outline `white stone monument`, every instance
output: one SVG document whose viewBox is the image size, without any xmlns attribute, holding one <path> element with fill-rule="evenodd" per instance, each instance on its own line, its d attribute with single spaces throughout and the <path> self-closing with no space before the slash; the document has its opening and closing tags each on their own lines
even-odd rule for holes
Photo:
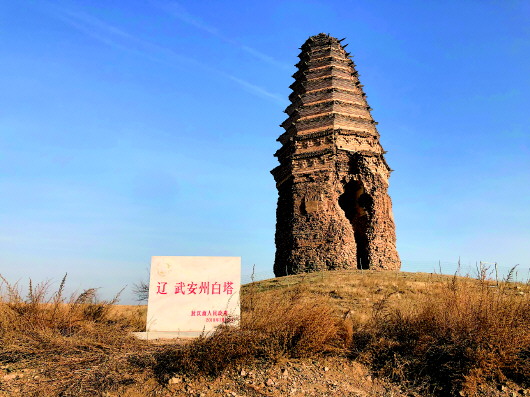
<svg viewBox="0 0 530 397">
<path fill-rule="evenodd" d="M 237 324 L 240 314 L 240 303 L 241 257 L 201 257 L 179 256 L 153 256 L 151 263 L 146 333 L 145 338 L 150 339 L 188 337 L 194 337 L 211 332 L 219 325 L 228 323 Z"/>
</svg>

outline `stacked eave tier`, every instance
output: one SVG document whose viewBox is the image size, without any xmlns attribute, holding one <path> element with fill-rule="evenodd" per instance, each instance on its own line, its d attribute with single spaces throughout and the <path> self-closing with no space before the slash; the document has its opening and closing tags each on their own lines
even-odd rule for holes
<svg viewBox="0 0 530 397">
<path fill-rule="evenodd" d="M 298 172 L 317 171 L 333 167 L 333 160 L 337 151 L 356 151 L 381 157 L 384 152 L 379 143 L 379 136 L 368 105 L 353 62 L 338 40 L 327 35 L 321 34 L 312 37 L 301 47 L 300 62 L 296 65 L 299 69 L 293 76 L 296 80 L 290 87 L 293 91 L 289 97 L 291 103 L 285 111 L 289 117 L 280 125 L 287 131 L 277 139 L 283 145 L 275 154 L 281 164 L 272 171 L 277 183 Z"/>
<path fill-rule="evenodd" d="M 370 114 L 370 110 L 353 64 L 338 40 L 324 34 L 320 34 L 309 39 L 302 47 L 301 60 L 298 65 L 299 69 L 293 76 L 296 80 L 291 86 L 293 92 L 290 96 L 292 104 L 287 107 L 286 112 L 289 117 L 280 125 L 287 131 L 277 139 L 285 146 L 292 138 L 327 130 L 345 130 L 364 136 L 378 136 L 375 124 Z"/>
</svg>

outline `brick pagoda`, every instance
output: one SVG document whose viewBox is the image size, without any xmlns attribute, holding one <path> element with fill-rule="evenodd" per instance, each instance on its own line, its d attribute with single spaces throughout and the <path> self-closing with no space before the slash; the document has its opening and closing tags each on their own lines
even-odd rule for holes
<svg viewBox="0 0 530 397">
<path fill-rule="evenodd" d="M 346 269 L 375 269 L 400 270 L 400 261 L 396 248 L 396 238 L 390 198 L 387 191 L 391 170 L 384 158 L 384 151 L 379 141 L 379 135 L 353 62 L 339 40 L 323 33 L 311 37 L 303 44 L 289 98 L 291 102 L 285 111 L 289 117 L 280 125 L 286 130 L 277 140 L 283 145 L 275 154 L 280 164 L 272 170 L 279 194 L 275 240 L 276 248 L 274 271 L 276 276 L 323 270 Z"/>
</svg>

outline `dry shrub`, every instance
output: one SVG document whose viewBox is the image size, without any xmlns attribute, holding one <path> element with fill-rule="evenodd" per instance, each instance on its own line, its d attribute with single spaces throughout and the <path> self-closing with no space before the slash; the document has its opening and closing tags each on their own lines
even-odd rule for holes
<svg viewBox="0 0 530 397">
<path fill-rule="evenodd" d="M 526 293 L 517 289 L 510 283 L 504 283 L 498 286 L 483 281 L 469 280 L 459 280 L 455 277 L 445 290 L 438 294 L 426 297 L 408 310 L 386 307 L 384 300 L 377 306 L 371 321 L 354 335 L 354 352 L 357 357 L 370 365 L 379 374 L 410 385 L 423 386 L 426 391 L 440 396 L 459 395 L 474 396 L 483 385 L 512 381 L 524 387 L 530 386 L 530 292 L 525 286 L 516 287 L 527 289 Z"/>
<path fill-rule="evenodd" d="M 220 326 L 213 335 L 200 337 L 187 344 L 167 347 L 155 353 L 152 360 L 146 362 L 144 356 L 137 364 L 141 366 L 150 366 L 160 383 L 164 383 L 175 374 L 198 375 L 206 375 L 215 376 L 221 373 L 226 367 L 243 362 L 248 362 L 254 355 L 258 348 L 255 340 L 237 329 L 227 326 Z M 136 363 L 139 357 L 134 357 L 132 362 Z"/>
<path fill-rule="evenodd" d="M 97 300 L 96 289 L 89 289 L 66 298 L 64 292 L 66 276 L 62 280 L 56 292 L 50 292 L 50 284 L 46 282 L 33 286 L 30 280 L 27 296 L 23 296 L 17 284 L 11 284 L 0 275 L 1 284 L 0 315 L 0 364 L 7 365 L 14 371 L 36 368 L 41 376 L 54 380 L 47 382 L 45 395 L 93 395 L 122 383 L 125 378 L 119 370 L 127 360 L 119 358 L 127 353 L 127 348 L 137 343 L 129 334 L 127 321 L 121 322 L 109 316 L 111 308 L 118 299 L 118 295 L 110 301 Z M 44 393 L 37 382 L 26 382 L 21 385 L 27 395 Z"/>
<path fill-rule="evenodd" d="M 320 296 L 307 293 L 301 286 L 283 291 L 270 291 L 259 295 L 259 299 L 255 298 L 251 290 L 242 300 L 242 310 L 244 315 L 241 321 L 242 330 L 250 332 L 257 338 L 267 341 L 269 348 L 269 356 L 306 357 L 313 354 L 319 354 L 340 353 L 348 345 L 351 334 L 346 324 L 336 312 L 330 298 L 326 296 Z"/>
<path fill-rule="evenodd" d="M 345 352 L 348 345 L 350 335 L 344 321 L 334 312 L 328 298 L 311 296 L 297 289 L 281 292 L 281 297 L 272 292 L 257 295 L 251 290 L 242 296 L 242 316 L 239 327 L 228 325 L 218 327 L 212 335 L 202 337 L 184 345 L 170 347 L 156 354 L 152 367 L 159 380 L 164 382 L 174 374 L 204 374 L 214 376 L 219 374 L 227 367 L 258 360 L 275 361 L 283 357 L 305 357 L 322 354 L 336 354 Z"/>
</svg>

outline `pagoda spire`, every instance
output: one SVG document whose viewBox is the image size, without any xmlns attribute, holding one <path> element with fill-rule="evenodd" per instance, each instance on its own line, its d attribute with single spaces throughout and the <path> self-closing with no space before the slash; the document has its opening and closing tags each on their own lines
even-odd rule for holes
<svg viewBox="0 0 530 397">
<path fill-rule="evenodd" d="M 401 267 L 395 244 L 395 231 L 390 198 L 387 192 L 391 170 L 384 159 L 384 151 L 379 141 L 379 135 L 354 63 L 340 40 L 322 33 L 311 37 L 302 45 L 289 99 L 291 104 L 284 110 L 288 117 L 280 126 L 286 131 L 277 138 L 282 146 L 275 154 L 280 164 L 272 170 L 279 194 L 277 211 L 275 272 L 276 276 L 319 270 L 365 268 L 397 270 Z"/>
</svg>

